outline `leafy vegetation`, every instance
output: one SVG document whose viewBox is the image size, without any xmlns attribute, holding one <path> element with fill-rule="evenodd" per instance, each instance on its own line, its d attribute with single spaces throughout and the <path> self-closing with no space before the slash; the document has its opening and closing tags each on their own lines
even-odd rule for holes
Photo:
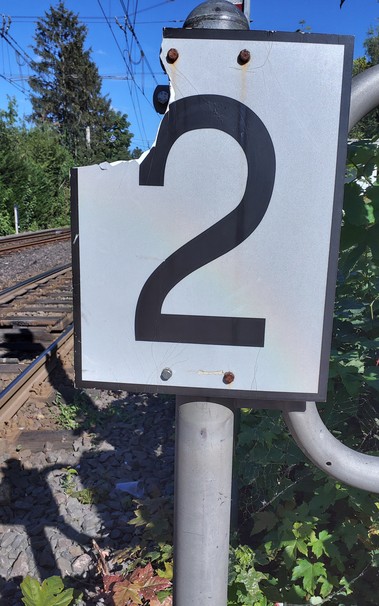
<svg viewBox="0 0 379 606">
<path fill-rule="evenodd" d="M 37 580 L 29 576 L 28 576 L 21 582 L 22 602 L 27 606 L 72 606 L 76 600 L 74 596 L 74 590 L 71 588 L 65 589 L 64 584 L 61 578 L 57 576 L 52 576 L 42 582 L 41 586 Z"/>
<path fill-rule="evenodd" d="M 79 390 L 75 390 L 71 399 L 65 400 L 58 391 L 52 405 L 52 412 L 61 428 L 72 430 L 80 429 L 85 430 L 92 430 L 96 427 L 100 427 L 111 420 L 118 421 L 129 421 L 129 416 L 126 405 L 121 402 L 115 404 L 100 411 L 93 404 L 91 400 L 84 391 Z"/>
<path fill-rule="evenodd" d="M 155 571 L 150 561 L 145 565 L 132 565 L 132 570 L 126 573 L 111 573 L 106 558 L 108 553 L 101 550 L 95 541 L 93 543 L 98 559 L 98 568 L 102 576 L 103 591 L 101 592 L 105 599 L 110 599 L 113 606 L 137 606 L 141 605 L 160 606 L 172 606 L 171 585 L 172 571 L 169 566 L 165 566 L 165 571 Z"/>
<path fill-rule="evenodd" d="M 115 606 L 137 606 L 144 603 L 153 606 L 172 606 L 172 598 L 164 591 L 172 585 L 170 581 L 155 574 L 151 564 L 147 564 L 144 568 L 137 568 L 129 575 L 103 575 L 104 590 L 105 594 L 111 595 Z"/>
<path fill-rule="evenodd" d="M 83 504 L 94 504 L 102 502 L 108 497 L 108 491 L 102 490 L 94 486 L 78 490 L 75 479 L 78 475 L 78 471 L 73 468 L 69 467 L 64 470 L 64 475 L 61 480 L 61 486 L 66 494 L 76 499 Z"/>
<path fill-rule="evenodd" d="M 294 603 L 349 605 L 363 602 L 366 606 L 378 604 L 375 589 L 379 559 L 379 497 L 347 487 L 327 477 L 306 460 L 289 435 L 279 413 L 243 410 L 238 441 L 237 462 L 241 500 L 240 504 L 239 541 L 247 546 L 242 554 L 234 552 L 240 559 L 239 568 L 250 558 L 249 570 L 255 584 L 255 595 L 248 582 L 237 581 L 240 594 L 231 586 L 232 604 L 271 604 L 276 601 Z M 345 197 L 328 396 L 323 415 L 327 425 L 337 437 L 353 448 L 369 453 L 377 450 L 379 435 L 379 351 L 378 289 L 379 283 L 379 185 L 377 171 L 379 160 L 378 145 L 370 140 L 350 144 Z"/>
<path fill-rule="evenodd" d="M 20 231 L 40 229 L 68 225 L 70 221 L 69 214 L 69 169 L 73 164 L 73 160 L 69 152 L 59 144 L 57 133 L 47 126 L 28 128 L 19 120 L 14 99 L 8 99 L 8 110 L 0 110 L 0 236 L 14 232 L 14 206 L 18 207 Z"/>
</svg>

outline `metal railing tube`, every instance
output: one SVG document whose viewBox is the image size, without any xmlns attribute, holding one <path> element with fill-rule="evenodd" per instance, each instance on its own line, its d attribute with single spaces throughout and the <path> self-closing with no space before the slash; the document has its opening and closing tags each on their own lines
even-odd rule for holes
<svg viewBox="0 0 379 606">
<path fill-rule="evenodd" d="M 299 447 L 315 465 L 336 479 L 355 487 L 369 491 L 379 493 L 379 457 L 363 454 L 347 447 L 334 437 L 323 423 L 314 402 L 307 402 L 304 412 L 283 405 L 283 412 L 285 421 Z M 349 130 L 369 112 L 379 105 L 379 64 L 353 78 L 352 85 Z"/>
<path fill-rule="evenodd" d="M 336 479 L 352 486 L 372 492 L 379 492 L 379 458 L 374 456 L 362 454 L 346 446 L 333 436 L 321 420 L 316 404 L 312 402 L 306 402 L 306 411 L 292 410 L 283 410 L 284 419 L 295 441 L 307 457 L 319 468 Z"/>
<path fill-rule="evenodd" d="M 351 100 L 349 122 L 349 131 L 354 126 L 368 113 L 374 109 L 379 105 L 379 65 L 375 65 L 354 77 L 352 81 Z"/>
</svg>

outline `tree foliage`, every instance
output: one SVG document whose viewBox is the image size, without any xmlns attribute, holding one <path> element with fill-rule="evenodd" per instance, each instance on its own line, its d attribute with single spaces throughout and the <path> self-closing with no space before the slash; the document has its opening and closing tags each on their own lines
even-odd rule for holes
<svg viewBox="0 0 379 606">
<path fill-rule="evenodd" d="M 293 603 L 376 606 L 379 557 L 379 496 L 345 486 L 328 477 L 308 462 L 286 430 L 280 414 L 266 411 L 243 411 L 237 454 L 241 498 L 239 538 L 250 556 L 250 576 L 258 580 L 260 593 L 254 604 L 262 606 L 278 601 Z M 377 451 L 379 440 L 379 184 L 378 176 L 379 147 L 370 141 L 350 143 L 345 196 L 328 397 L 327 403 L 322 406 L 325 423 L 339 439 L 354 449 L 368 453 Z M 239 582 L 240 600 L 231 600 L 231 604 L 250 604 L 243 595 L 249 593 Z"/>
<path fill-rule="evenodd" d="M 19 216 L 19 226 L 21 231 L 69 225 L 69 169 L 75 163 L 69 152 L 60 144 L 57 132 L 48 125 L 29 128 L 19 121 L 15 101 L 10 99 L 7 110 L 0 110 L 0 236 L 14 232 L 13 207 L 18 206 Z"/>
<path fill-rule="evenodd" d="M 55 7 L 51 6 L 49 11 L 37 23 L 33 49 L 38 58 L 32 65 L 34 73 L 29 80 L 32 91 L 31 99 L 33 111 L 31 119 L 40 125 L 48 123 L 56 129 L 62 143 L 74 158 L 76 164 L 88 164 L 96 162 L 129 159 L 129 148 L 132 137 L 126 115 L 114 110 L 109 99 L 101 94 L 101 80 L 95 63 L 91 60 L 90 51 L 84 48 L 87 31 L 86 26 L 80 23 L 77 15 L 66 9 L 62 1 Z"/>
</svg>

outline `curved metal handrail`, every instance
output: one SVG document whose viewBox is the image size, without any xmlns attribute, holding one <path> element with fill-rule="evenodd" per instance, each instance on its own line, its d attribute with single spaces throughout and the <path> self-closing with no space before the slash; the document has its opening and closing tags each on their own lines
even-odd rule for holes
<svg viewBox="0 0 379 606">
<path fill-rule="evenodd" d="M 315 402 L 307 402 L 304 410 L 297 410 L 292 406 L 283 404 L 283 413 L 285 421 L 293 437 L 300 448 L 315 465 L 336 479 L 355 487 L 369 491 L 379 493 L 379 457 L 363 454 L 344 445 L 332 435 L 322 421 Z M 379 64 L 354 77 L 352 81 L 351 103 L 349 125 L 349 130 L 369 112 L 379 105 Z"/>
<path fill-rule="evenodd" d="M 284 419 L 295 441 L 307 457 L 319 468 L 336 479 L 352 486 L 372 492 L 379 492 L 379 457 L 363 454 L 346 446 L 333 436 L 324 424 L 314 402 L 307 402 L 305 410 L 283 410 Z"/>
</svg>

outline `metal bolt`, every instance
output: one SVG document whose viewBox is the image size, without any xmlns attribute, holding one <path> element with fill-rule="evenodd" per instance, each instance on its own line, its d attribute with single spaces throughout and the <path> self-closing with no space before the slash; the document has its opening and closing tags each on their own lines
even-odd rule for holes
<svg viewBox="0 0 379 606">
<path fill-rule="evenodd" d="M 240 65 L 244 65 L 250 61 L 251 55 L 249 50 L 245 49 L 241 50 L 238 56 L 237 60 Z"/>
<path fill-rule="evenodd" d="M 172 370 L 169 368 L 164 368 L 162 371 L 160 376 L 161 380 L 166 381 L 168 381 L 172 376 Z"/>
<path fill-rule="evenodd" d="M 166 59 L 168 63 L 172 64 L 173 63 L 178 59 L 179 55 L 177 49 L 173 48 L 171 48 L 167 53 Z"/>
<path fill-rule="evenodd" d="M 234 373 L 230 371 L 228 371 L 224 373 L 223 379 L 223 383 L 227 384 L 228 385 L 232 383 L 234 381 L 235 377 Z"/>
</svg>

